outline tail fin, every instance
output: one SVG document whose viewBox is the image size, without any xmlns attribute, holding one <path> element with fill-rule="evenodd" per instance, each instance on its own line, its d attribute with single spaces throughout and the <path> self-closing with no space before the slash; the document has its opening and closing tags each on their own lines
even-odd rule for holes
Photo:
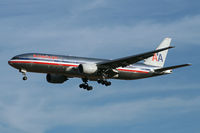
<svg viewBox="0 0 200 133">
<path fill-rule="evenodd" d="M 144 64 L 153 66 L 162 67 L 163 67 L 167 56 L 168 50 L 167 48 L 167 50 L 159 52 L 160 53 L 155 53 L 154 56 L 150 57 L 146 59 L 145 58 Z M 157 48 L 156 50 L 161 49 L 167 47 L 169 47 L 171 42 L 171 38 L 165 38 Z"/>
</svg>

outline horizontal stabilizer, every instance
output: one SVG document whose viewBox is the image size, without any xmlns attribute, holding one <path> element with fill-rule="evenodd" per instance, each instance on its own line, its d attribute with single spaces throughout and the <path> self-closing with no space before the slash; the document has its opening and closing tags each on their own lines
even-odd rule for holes
<svg viewBox="0 0 200 133">
<path fill-rule="evenodd" d="M 154 72 L 162 72 L 168 70 L 174 69 L 187 66 L 191 66 L 191 64 L 181 64 L 183 65 L 178 65 L 174 66 L 166 67 L 154 70 L 156 71 Z"/>
</svg>

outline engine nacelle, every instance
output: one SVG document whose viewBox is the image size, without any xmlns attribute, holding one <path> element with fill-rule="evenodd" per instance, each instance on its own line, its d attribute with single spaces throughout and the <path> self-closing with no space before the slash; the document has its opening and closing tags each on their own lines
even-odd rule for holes
<svg viewBox="0 0 200 133">
<path fill-rule="evenodd" d="M 96 64 L 80 64 L 78 68 L 80 73 L 87 74 L 95 74 L 93 73 L 97 72 L 98 68 Z"/>
<path fill-rule="evenodd" d="M 55 83 L 59 84 L 63 83 L 67 80 L 69 79 L 66 77 L 67 76 L 56 74 L 47 74 L 46 79 L 49 83 Z"/>
</svg>

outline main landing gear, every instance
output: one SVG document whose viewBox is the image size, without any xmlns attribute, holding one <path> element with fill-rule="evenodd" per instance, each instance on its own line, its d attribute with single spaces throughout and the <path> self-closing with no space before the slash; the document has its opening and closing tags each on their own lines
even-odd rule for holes
<svg viewBox="0 0 200 133">
<path fill-rule="evenodd" d="M 97 82 L 100 84 L 107 86 L 110 86 L 111 84 L 111 82 L 106 80 L 98 80 Z"/>
<path fill-rule="evenodd" d="M 26 70 L 22 69 L 18 70 L 22 73 L 23 77 L 22 79 L 25 81 L 26 80 L 27 80 L 26 72 L 28 72 Z"/>
<path fill-rule="evenodd" d="M 88 85 L 87 81 L 88 83 L 88 79 L 82 79 L 84 83 L 80 84 L 79 87 L 85 89 L 89 91 L 93 89 L 93 87 Z"/>
<path fill-rule="evenodd" d="M 93 87 L 88 85 L 88 79 L 84 78 L 82 79 L 84 83 L 80 84 L 79 87 L 85 89 L 89 91 L 93 89 Z M 106 86 L 110 86 L 111 84 L 111 82 L 104 79 L 102 80 L 97 80 L 98 83 Z"/>
</svg>

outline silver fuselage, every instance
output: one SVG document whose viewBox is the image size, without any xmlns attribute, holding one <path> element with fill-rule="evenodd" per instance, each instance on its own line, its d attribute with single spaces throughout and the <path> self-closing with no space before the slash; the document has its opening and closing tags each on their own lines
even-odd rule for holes
<svg viewBox="0 0 200 133">
<path fill-rule="evenodd" d="M 46 73 L 51 74 L 60 74 L 64 75 L 69 78 L 73 78 L 75 77 L 79 78 L 83 78 L 87 77 L 90 80 L 97 80 L 102 78 L 95 73 L 93 74 L 83 74 L 79 72 L 78 67 L 80 64 L 91 63 L 95 64 L 99 62 L 106 61 L 108 61 L 106 59 L 86 58 L 82 57 L 68 56 L 55 55 L 49 54 L 33 53 L 29 53 L 27 54 L 23 54 L 13 57 L 8 63 L 13 67 L 20 70 L 25 70 L 28 72 Z M 136 63 L 136 64 L 125 67 L 120 67 L 115 70 L 118 74 L 115 75 L 111 77 L 107 77 L 107 78 L 116 79 L 127 80 L 131 80 L 145 78 L 166 74 L 168 73 L 154 73 L 154 69 L 159 68 L 157 67 L 156 67 L 145 65 L 141 63 Z"/>
</svg>

